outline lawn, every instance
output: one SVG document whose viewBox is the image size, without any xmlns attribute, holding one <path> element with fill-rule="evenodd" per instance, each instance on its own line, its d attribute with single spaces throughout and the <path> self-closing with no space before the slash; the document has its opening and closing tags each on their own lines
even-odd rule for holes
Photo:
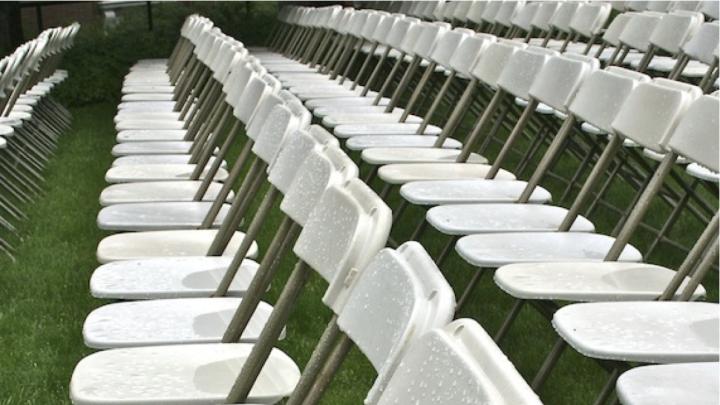
<svg viewBox="0 0 720 405">
<path fill-rule="evenodd" d="M 82 321 L 91 310 L 105 303 L 89 296 L 88 281 L 96 266 L 95 248 L 105 233 L 97 229 L 95 219 L 99 208 L 98 197 L 105 185 L 104 175 L 112 160 L 110 149 L 114 143 L 113 104 L 105 102 L 72 108 L 74 122 L 47 169 L 46 193 L 27 209 L 28 220 L 19 226 L 23 240 L 18 246 L 16 263 L 0 256 L 0 404 L 50 404 L 67 402 L 69 381 L 74 365 L 92 351 L 84 347 L 81 334 Z M 590 403 L 605 380 L 605 372 L 598 364 L 569 350 L 563 355 L 557 368 L 540 394 L 545 403 L 567 405 Z M 288 325 L 288 337 L 279 346 L 302 366 L 306 362 L 330 315 L 320 300 L 326 286 L 316 275 L 311 280 Z M 501 347 L 527 379 L 531 378 L 556 337 L 552 328 L 536 311 L 526 307 Z M 353 350 L 324 398 L 324 404 L 359 404 L 372 383 L 375 371 L 358 350 Z M 490 333 L 495 331 L 512 304 L 511 299 L 496 288 L 489 277 L 485 277 L 475 291 L 472 300 L 460 316 L 476 318 Z M 453 253 L 441 268 L 458 295 L 475 271 Z M 689 245 L 699 232 L 699 224 L 684 215 L 672 233 L 673 237 Z M 392 234 L 399 241 L 410 234 L 421 211 L 413 207 L 405 212 Z M 650 260 L 655 263 L 676 267 L 684 256 L 672 248 L 663 246 Z M 609 210 L 599 209 L 590 218 L 604 234 L 611 232 L 616 219 Z M 295 260 L 287 256 L 267 298 L 270 303 L 274 301 Z M 277 206 L 257 240 L 262 251 L 266 249 L 279 221 Z M 438 233 L 427 231 L 421 241 L 434 256 L 447 240 Z M 668 208 L 656 203 L 647 220 L 657 226 L 668 215 Z M 627 201 L 629 188 L 619 183 L 610 190 L 609 197 L 615 201 Z M 711 300 L 717 302 L 717 272 L 712 271 L 705 283 Z M 650 235 L 641 232 L 631 241 L 642 250 L 649 243 Z M 556 171 L 566 174 L 572 173 L 577 162 L 569 160 L 560 163 Z M 542 183 L 556 195 L 562 194 L 563 184 L 550 180 Z M 487 150 L 490 157 L 497 153 L 497 144 Z M 399 198 L 393 194 L 389 205 L 396 206 Z"/>
</svg>

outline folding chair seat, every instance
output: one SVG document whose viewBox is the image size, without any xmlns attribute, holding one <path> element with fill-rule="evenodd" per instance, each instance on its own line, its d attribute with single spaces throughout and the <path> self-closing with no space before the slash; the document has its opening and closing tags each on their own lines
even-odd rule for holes
<svg viewBox="0 0 720 405">
<path fill-rule="evenodd" d="M 76 366 L 71 383 L 70 396 L 73 403 L 84 404 L 111 401 L 117 403 L 179 403 L 191 401 L 213 402 L 226 400 L 234 387 L 235 372 L 243 369 L 245 362 L 258 347 L 251 344 L 225 344 L 162 346 L 147 348 L 117 349 L 96 353 L 85 358 Z M 332 187 L 326 191 L 321 201 L 314 210 L 321 213 L 311 215 L 293 250 L 307 265 L 307 271 L 316 271 L 328 281 L 341 280 L 332 291 L 339 294 L 326 296 L 326 304 L 339 309 L 348 299 L 346 279 L 352 269 L 362 269 L 385 243 L 390 227 L 390 212 L 370 189 L 354 179 L 342 187 Z M 301 373 L 289 358 L 277 349 L 268 348 L 263 359 L 264 371 L 258 369 L 243 401 L 231 399 L 231 402 L 276 402 L 291 393 Z M 147 359 L 152 360 L 152 367 L 137 367 Z M 202 384 L 212 382 L 214 389 L 210 391 Z M 118 380 L 112 384 L 107 384 L 110 378 Z"/>
<path fill-rule="evenodd" d="M 478 323 L 469 319 L 458 319 L 445 326 L 426 333 L 410 347 L 379 398 L 378 404 L 385 405 L 407 402 L 418 403 L 440 403 L 473 404 L 487 403 L 529 405 L 538 405 L 542 403 L 513 365 Z"/>
<path fill-rule="evenodd" d="M 131 203 L 159 202 L 166 201 L 194 201 L 197 193 L 203 183 L 201 180 L 185 180 L 181 181 L 167 181 L 123 183 L 114 184 L 103 189 L 99 199 L 100 205 L 104 207 L 116 204 Z M 219 194 L 223 184 L 216 182 L 211 182 L 203 196 L 201 197 L 201 201 L 214 201 Z M 228 202 L 233 199 L 234 195 L 231 191 L 227 198 Z"/>
<path fill-rule="evenodd" d="M 438 135 L 408 135 L 398 134 L 394 135 L 361 135 L 353 136 L 347 139 L 345 146 L 348 150 L 361 151 L 373 148 L 437 148 L 437 144 L 440 140 Z M 459 149 L 463 146 L 461 142 L 452 138 L 445 138 L 440 148 L 451 149 Z"/>
<path fill-rule="evenodd" d="M 685 363 L 645 366 L 632 369 L 623 373 L 618 379 L 616 389 L 619 401 L 623 405 L 677 404 L 690 403 L 701 405 L 709 405 L 716 403 L 720 377 L 720 365 L 716 362 L 702 362 L 700 363 Z"/>
<path fill-rule="evenodd" d="M 553 325 L 558 334 L 571 346 L 585 356 L 602 359 L 613 359 L 630 362 L 651 363 L 718 362 L 718 304 L 699 302 L 599 302 L 591 303 L 573 304 L 562 308 L 556 312 L 553 318 Z"/>
<path fill-rule="evenodd" d="M 231 263 L 228 258 L 215 256 L 188 258 L 189 265 L 178 265 L 178 258 L 153 259 L 115 262 L 102 266 L 95 271 L 91 279 L 91 291 L 94 296 L 101 298 L 129 299 L 170 298 L 202 296 L 208 297 L 215 292 L 220 282 Z M 312 130 L 308 133 L 298 133 L 295 138 L 287 138 L 270 171 L 269 179 L 286 197 L 281 205 L 282 211 L 293 218 L 299 225 L 304 225 L 309 213 L 321 196 L 323 185 L 338 184 L 357 176 L 357 167 L 342 156 L 330 135 L 323 131 Z M 258 266 L 245 258 L 240 263 L 239 271 L 233 276 L 228 295 L 242 295 Z M 327 151 L 313 149 L 329 146 Z"/>
</svg>

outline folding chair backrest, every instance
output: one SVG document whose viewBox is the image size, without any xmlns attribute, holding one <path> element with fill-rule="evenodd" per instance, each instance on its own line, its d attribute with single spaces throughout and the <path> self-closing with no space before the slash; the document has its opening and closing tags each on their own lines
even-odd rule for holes
<svg viewBox="0 0 720 405">
<path fill-rule="evenodd" d="M 429 59 L 441 66 L 449 67 L 451 59 L 463 42 L 469 35 L 473 35 L 473 31 L 463 28 L 458 28 L 444 32 L 439 38 L 435 44 L 429 57 Z"/>
<path fill-rule="evenodd" d="M 570 32 L 570 25 L 574 17 L 579 10 L 587 5 L 587 3 L 569 1 L 567 2 L 562 2 L 557 10 L 550 19 L 549 25 L 561 32 L 566 33 Z"/>
<path fill-rule="evenodd" d="M 478 0 L 480 1 L 473 1 L 469 8 L 467 16 L 468 20 L 476 24 L 479 24 L 483 22 L 482 16 L 483 16 L 485 9 L 489 2 Z"/>
<path fill-rule="evenodd" d="M 452 21 L 454 18 L 454 13 L 456 9 L 460 2 L 456 1 L 452 1 L 445 3 L 442 9 L 442 16 L 441 20 L 446 21 Z"/>
<path fill-rule="evenodd" d="M 304 226 L 307 222 L 308 218 L 327 188 L 336 185 L 341 185 L 358 176 L 358 168 L 350 158 L 337 146 L 330 146 L 326 145 L 321 147 L 316 145 L 296 167 L 297 172 L 281 203 L 280 208 L 284 213 L 299 225 Z"/>
<path fill-rule="evenodd" d="M 249 63 L 240 62 L 233 67 L 223 85 L 222 90 L 226 95 L 226 100 L 230 105 L 235 106 L 237 105 L 237 101 L 245 89 L 250 79 L 254 74 L 257 75 Z"/>
<path fill-rule="evenodd" d="M 267 81 L 260 77 L 253 75 L 248 82 L 248 83 L 238 100 L 233 111 L 233 115 L 238 119 L 245 124 L 247 124 L 252 116 L 253 113 L 259 105 L 263 97 L 274 90 L 268 85 Z"/>
<path fill-rule="evenodd" d="M 425 403 L 438 404 L 449 404 L 538 405 L 542 403 L 519 373 L 490 337 L 475 320 L 468 319 L 458 319 L 443 327 L 432 330 L 413 343 L 390 380 L 378 403 L 380 405 Z"/>
<path fill-rule="evenodd" d="M 702 12 L 704 14 L 710 18 L 716 20 L 720 19 L 720 5 L 717 1 L 711 0 L 706 0 L 701 2 L 701 5 L 698 11 Z"/>
<path fill-rule="evenodd" d="M 425 24 L 412 49 L 412 54 L 416 55 L 424 59 L 429 59 L 439 40 L 443 37 L 445 33 L 451 30 L 451 25 L 444 22 L 434 22 Z"/>
<path fill-rule="evenodd" d="M 523 7 L 511 18 L 512 25 L 518 27 L 527 32 L 531 29 L 532 25 L 532 21 L 537 13 L 539 8 L 542 3 L 530 3 Z"/>
<path fill-rule="evenodd" d="M 671 1 L 658 0 L 654 0 L 652 1 L 648 1 L 647 4 L 646 9 L 649 11 L 660 12 L 664 12 L 668 11 L 671 5 Z"/>
<path fill-rule="evenodd" d="M 475 64 L 471 70 L 472 75 L 486 85 L 492 88 L 497 88 L 497 82 L 511 56 L 516 52 L 527 47 L 526 44 L 514 41 L 502 40 L 498 40 L 500 41 L 489 44 L 480 55 Z"/>
<path fill-rule="evenodd" d="M 530 23 L 531 27 L 536 28 L 543 32 L 547 32 L 550 28 L 550 24 L 552 19 L 558 12 L 564 3 L 564 2 L 545 1 L 538 4 L 538 8 L 533 17 Z M 569 19 L 568 22 L 569 25 Z"/>
<path fill-rule="evenodd" d="M 387 13 L 383 12 L 376 12 L 369 15 L 366 22 L 360 31 L 360 35 L 363 39 L 368 40 L 372 40 L 372 35 L 377 29 L 380 24 L 388 15 Z"/>
<path fill-rule="evenodd" d="M 427 1 L 428 5 L 425 9 L 425 19 L 432 21 L 441 21 L 442 19 L 444 6 L 447 4 L 444 0 L 440 0 L 438 1 Z"/>
<path fill-rule="evenodd" d="M 502 5 L 503 1 L 491 0 L 493 1 L 488 1 L 483 11 L 482 18 L 481 16 L 482 21 L 490 24 L 494 24 L 498 13 Z"/>
<path fill-rule="evenodd" d="M 702 2 L 700 1 L 687 1 L 684 0 L 680 1 L 672 1 L 669 7 L 669 11 L 676 11 L 681 10 L 690 11 L 694 11 L 698 10 Z"/>
<path fill-rule="evenodd" d="M 286 195 L 298 172 L 298 168 L 302 163 L 311 150 L 317 146 L 339 146 L 338 140 L 323 128 L 314 124 L 307 130 L 299 130 L 284 139 L 279 152 L 269 168 L 268 175 L 268 181 L 283 194 Z M 302 225 L 305 222 L 298 222 Z"/>
<path fill-rule="evenodd" d="M 524 7 L 526 1 L 503 1 L 495 17 L 495 22 L 505 27 L 509 27 L 512 26 L 512 17 Z"/>
<path fill-rule="evenodd" d="M 479 56 L 489 44 L 496 41 L 496 37 L 485 34 L 475 34 L 467 37 L 462 41 L 452 56 L 448 65 L 466 79 L 470 76 L 470 71 Z"/>
<path fill-rule="evenodd" d="M 272 163 L 285 137 L 299 129 L 304 129 L 297 114 L 292 111 L 289 105 L 279 104 L 274 107 L 268 115 L 258 137 L 253 145 L 252 150 L 258 157 L 268 164 Z"/>
<path fill-rule="evenodd" d="M 457 2 L 457 7 L 456 7 L 453 15 L 454 19 L 462 23 L 466 23 L 468 20 L 468 14 L 471 7 L 474 1 L 466 0 L 462 0 Z"/>
<path fill-rule="evenodd" d="M 558 52 L 546 48 L 534 47 L 529 47 L 517 51 L 510 57 L 497 81 L 497 86 L 516 97 L 528 100 L 528 91 L 541 70 L 551 57 L 559 55 Z"/>
<path fill-rule="evenodd" d="M 637 13 L 633 13 L 627 12 L 618 15 L 614 18 L 607 28 L 603 34 L 602 39 L 609 44 L 613 46 L 619 46 L 620 42 L 619 38 L 632 16 Z"/>
<path fill-rule="evenodd" d="M 626 9 L 629 10 L 641 12 L 647 10 L 648 1 L 626 1 L 625 4 Z"/>
<path fill-rule="evenodd" d="M 579 88 L 569 107 L 569 111 L 581 120 L 586 122 L 609 133 L 612 132 L 612 123 L 627 98 L 639 83 L 649 82 L 651 78 L 647 75 L 619 67 L 612 66 L 605 69 L 592 72 Z"/>
<path fill-rule="evenodd" d="M 370 259 L 386 244 L 392 220 L 391 211 L 378 195 L 359 179 L 351 179 L 341 186 L 334 186 L 327 189 L 311 213 L 292 251 L 330 284 L 322 301 L 334 310 L 343 306 L 347 297 L 345 293 L 334 280 L 347 280 L 359 270 L 365 268 Z"/>
<path fill-rule="evenodd" d="M 626 100 L 612 124 L 614 132 L 632 140 L 644 147 L 659 153 L 664 153 L 662 142 L 674 129 L 679 119 L 692 102 L 702 94 L 701 90 L 695 86 L 665 79 L 657 78 L 650 82 L 639 84 Z"/>
<path fill-rule="evenodd" d="M 446 325 L 452 318 L 455 306 L 454 293 L 440 271 L 422 246 L 416 242 L 407 242 L 395 250 L 388 248 L 381 250 L 364 269 L 360 270 L 353 281 L 341 287 L 349 294 L 347 301 L 338 314 L 338 326 L 368 359 L 378 373 L 378 377 L 366 399 L 366 403 L 374 403 L 403 356 L 408 345 L 430 330 Z"/>
<path fill-rule="evenodd" d="M 720 25 L 717 20 L 709 23 L 703 23 L 695 34 L 682 46 L 683 52 L 691 58 L 707 64 L 711 64 L 714 58 L 714 54 L 718 48 L 718 44 L 720 40 Z"/>
<path fill-rule="evenodd" d="M 647 12 L 645 13 L 634 14 L 627 23 L 619 37 L 620 42 L 630 47 L 644 52 L 647 51 L 650 42 L 650 38 L 653 32 L 660 22 L 663 17 L 663 14 Z"/>
<path fill-rule="evenodd" d="M 598 33 L 605 25 L 610 15 L 611 9 L 611 4 L 602 2 L 585 4 L 577 10 L 577 12 L 570 21 L 570 28 L 575 32 L 579 33 L 584 36 L 589 37 Z"/>
<path fill-rule="evenodd" d="M 409 28 L 397 49 L 402 51 L 410 55 L 414 55 L 416 45 L 420 42 L 419 39 L 425 29 L 431 28 L 432 23 L 422 21 L 418 23 L 411 24 Z"/>
<path fill-rule="evenodd" d="M 694 101 L 684 113 L 675 129 L 664 142 L 668 148 L 690 160 L 716 172 L 720 171 L 719 154 L 720 152 L 718 146 L 720 135 L 719 127 L 720 123 L 718 117 L 720 109 L 720 103 L 717 95 L 704 95 Z"/>
<path fill-rule="evenodd" d="M 254 140 L 258 137 L 263 126 L 266 121 L 269 114 L 276 105 L 283 103 L 283 99 L 277 94 L 270 93 L 261 99 L 250 120 L 246 125 L 245 132 L 250 139 Z"/>
<path fill-rule="evenodd" d="M 664 15 L 649 38 L 650 43 L 667 52 L 675 54 L 679 51 L 681 46 L 687 42 L 697 31 L 704 20 L 702 14 L 698 12 L 693 12 L 679 11 Z"/>
<path fill-rule="evenodd" d="M 599 68 L 599 62 L 594 58 L 586 56 L 567 53 L 562 55 L 552 57 L 544 66 L 533 83 L 528 93 L 537 100 L 550 106 L 559 111 L 566 112 L 567 107 L 574 96 L 577 90 L 583 82 L 591 73 Z"/>
<path fill-rule="evenodd" d="M 405 39 L 411 29 L 419 24 L 419 21 L 413 18 L 405 18 L 403 19 L 398 19 L 393 25 L 387 37 L 379 39 L 380 43 L 395 49 L 401 49 Z"/>
<path fill-rule="evenodd" d="M 369 39 L 375 42 L 382 43 L 387 39 L 391 32 L 395 23 L 401 19 L 393 15 L 388 16 L 384 16 L 379 22 L 376 28 Z"/>
</svg>

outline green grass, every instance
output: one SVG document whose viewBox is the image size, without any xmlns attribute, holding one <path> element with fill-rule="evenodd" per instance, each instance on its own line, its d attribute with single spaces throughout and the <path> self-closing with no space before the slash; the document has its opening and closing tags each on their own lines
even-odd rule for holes
<svg viewBox="0 0 720 405">
<path fill-rule="evenodd" d="M 104 303 L 89 296 L 88 279 L 96 266 L 95 247 L 105 234 L 97 229 L 95 219 L 99 208 L 98 195 L 105 186 L 104 175 L 112 160 L 110 149 L 114 143 L 113 117 L 115 110 L 112 104 L 98 104 L 72 109 L 75 118 L 72 130 L 62 138 L 60 147 L 47 170 L 46 194 L 27 209 L 29 220 L 20 226 L 24 242 L 18 247 L 16 263 L 0 257 L 0 404 L 39 404 L 67 402 L 69 381 L 74 365 L 91 351 L 83 346 L 81 331 L 83 320 L 92 309 Z M 545 403 L 567 405 L 590 403 L 604 381 L 605 373 L 596 363 L 571 351 L 566 352 L 541 394 Z M 279 345 L 302 366 L 306 362 L 331 313 L 319 301 L 327 284 L 314 275 L 296 308 L 288 326 L 288 338 Z M 524 376 L 530 380 L 555 338 L 550 325 L 532 309 L 526 307 L 502 347 Z M 357 350 L 353 350 L 324 399 L 325 404 L 360 404 L 375 377 L 372 367 Z M 492 334 L 513 302 L 495 287 L 490 277 L 485 277 L 475 291 L 472 301 L 460 316 L 475 318 Z M 458 295 L 475 271 L 453 254 L 442 269 Z M 672 236 L 688 244 L 697 236 L 700 227 L 691 219 L 683 217 Z M 408 235 L 422 212 L 415 207 L 403 214 L 404 223 L 393 230 L 393 235 L 400 240 Z M 273 303 L 294 262 L 295 258 L 287 256 L 267 298 Z M 682 259 L 682 255 L 670 248 L 662 248 L 651 261 L 675 267 Z M 266 249 L 279 220 L 277 209 L 258 239 L 262 252 Z M 447 239 L 436 232 L 427 232 L 421 242 L 435 255 Z M 614 219 L 611 214 L 600 210 L 592 218 L 601 233 L 611 232 Z M 717 301 L 717 273 L 713 271 L 706 283 L 711 301 Z M 667 215 L 667 208 L 655 205 L 648 221 L 658 223 Z M 617 185 L 610 194 L 613 199 L 622 200 L 630 193 L 626 186 Z M 648 243 L 648 235 L 640 234 L 632 241 L 641 248 Z M 556 195 L 561 192 L 562 186 L 549 180 L 545 185 Z M 559 171 L 568 172 L 573 169 L 573 161 L 562 162 Z M 390 206 L 398 204 L 397 196 L 393 196 Z M 497 149 L 494 145 L 488 154 L 493 157 Z"/>
</svg>

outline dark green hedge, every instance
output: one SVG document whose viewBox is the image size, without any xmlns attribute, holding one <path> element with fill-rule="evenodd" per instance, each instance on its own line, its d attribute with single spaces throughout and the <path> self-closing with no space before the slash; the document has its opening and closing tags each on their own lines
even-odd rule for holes
<svg viewBox="0 0 720 405">
<path fill-rule="evenodd" d="M 277 6 L 275 2 L 166 2 L 153 4 L 153 31 L 148 30 L 146 10 L 143 6 L 130 8 L 119 11 L 120 22 L 115 28 L 104 29 L 102 24 L 84 25 L 77 37 L 73 48 L 65 56 L 61 67 L 70 71 L 70 78 L 58 88 L 57 95 L 66 105 L 76 106 L 106 101 L 115 102 L 119 101 L 122 78 L 134 62 L 142 58 L 164 57 L 169 55 L 178 37 L 180 27 L 187 15 L 197 13 L 208 17 L 227 34 L 239 39 L 248 46 L 263 45 L 275 21 Z"/>
</svg>

